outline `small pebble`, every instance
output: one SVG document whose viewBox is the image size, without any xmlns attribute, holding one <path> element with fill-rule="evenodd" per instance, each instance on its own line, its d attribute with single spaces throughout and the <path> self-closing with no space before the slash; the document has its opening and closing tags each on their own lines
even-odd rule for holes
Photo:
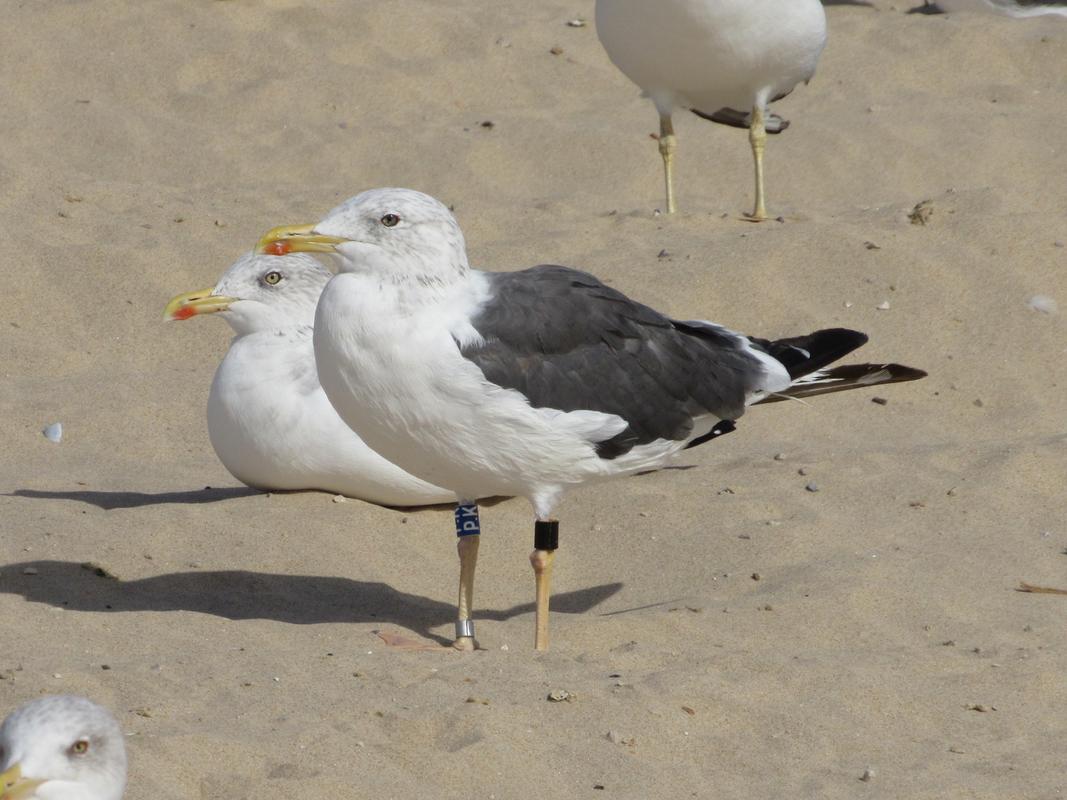
<svg viewBox="0 0 1067 800">
<path fill-rule="evenodd" d="M 34 567 L 25 567 L 22 572 L 25 575 L 38 575 L 38 569 Z"/>
<path fill-rule="evenodd" d="M 860 780 L 864 782 L 868 782 L 874 778 L 876 773 L 873 768 L 867 767 L 864 771 L 860 778 Z"/>
<path fill-rule="evenodd" d="M 343 503 L 347 502 L 347 498 L 343 495 L 336 495 L 331 499 L 335 503 Z"/>
<path fill-rule="evenodd" d="M 785 454 L 780 452 L 780 453 L 775 454 L 773 458 L 777 461 L 781 461 L 785 460 L 786 456 Z"/>
<path fill-rule="evenodd" d="M 1057 313 L 1058 309 L 1057 303 L 1053 298 L 1046 295 L 1034 295 L 1027 300 L 1027 306 L 1034 311 L 1046 314 L 1053 314 Z"/>
<path fill-rule="evenodd" d="M 56 422 L 45 427 L 42 432 L 45 438 L 54 443 L 61 443 L 63 432 L 63 427 L 61 422 Z"/>
<path fill-rule="evenodd" d="M 562 48 L 558 46 L 554 46 L 548 51 L 552 54 L 557 56 L 560 55 L 564 52 Z"/>
<path fill-rule="evenodd" d="M 920 225 L 925 226 L 933 214 L 933 204 L 931 200 L 927 199 L 916 204 L 908 215 L 909 222 L 914 225 Z"/>
<path fill-rule="evenodd" d="M 802 467 L 797 470 L 797 474 L 803 476 L 805 476 L 809 474 L 807 468 Z"/>
<path fill-rule="evenodd" d="M 566 25 L 570 27 L 579 28 L 585 27 L 587 23 L 584 19 L 580 18 L 576 18 L 567 21 Z"/>
<path fill-rule="evenodd" d="M 564 689 L 554 689 L 547 696 L 547 700 L 551 702 L 574 702 L 577 698 L 576 694 Z"/>
<path fill-rule="evenodd" d="M 101 669 L 106 671 L 111 669 L 111 666 L 108 664 L 101 664 Z"/>
<path fill-rule="evenodd" d="M 876 310 L 890 310 L 890 304 L 888 301 L 884 301 L 876 307 Z"/>
<path fill-rule="evenodd" d="M 751 579 L 754 581 L 760 581 L 762 576 L 761 575 L 761 574 L 757 572 L 753 572 L 751 575 Z"/>
<path fill-rule="evenodd" d="M 888 399 L 880 397 L 874 397 L 871 399 L 872 403 L 884 406 L 888 404 Z"/>
<path fill-rule="evenodd" d="M 682 706 L 681 709 L 682 711 L 691 716 L 695 715 L 696 711 L 692 708 L 687 706 Z"/>
<path fill-rule="evenodd" d="M 820 487 L 814 482 L 809 482 L 804 488 L 809 492 L 814 493 L 820 491 Z"/>
</svg>

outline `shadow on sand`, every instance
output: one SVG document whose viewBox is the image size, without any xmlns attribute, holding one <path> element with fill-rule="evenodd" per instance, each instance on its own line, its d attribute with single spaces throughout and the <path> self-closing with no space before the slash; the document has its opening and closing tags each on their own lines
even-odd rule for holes
<svg viewBox="0 0 1067 800">
<path fill-rule="evenodd" d="M 6 496 L 50 500 L 69 500 L 86 503 L 105 510 L 137 508 L 145 506 L 171 504 L 205 504 L 262 494 L 259 490 L 242 486 L 238 487 L 215 488 L 207 487 L 200 490 L 192 490 L 154 493 L 146 493 L 127 491 L 101 491 L 87 490 L 55 491 L 19 489 Z"/>
<path fill-rule="evenodd" d="M 30 602 L 41 603 L 76 611 L 111 612 L 150 611 L 188 611 L 209 614 L 232 620 L 266 619 L 295 624 L 370 622 L 396 625 L 444 644 L 451 640 L 431 633 L 431 629 L 454 622 L 456 613 L 455 605 L 397 591 L 385 583 L 359 581 L 346 578 L 263 573 L 243 571 L 196 571 L 172 573 L 133 581 L 118 580 L 94 565 L 60 561 L 42 560 L 9 564 L 0 569 L 0 592 L 19 595 Z M 552 612 L 583 614 L 618 592 L 623 584 L 612 583 L 552 596 Z M 501 621 L 534 611 L 532 601 L 505 609 L 478 609 L 476 618 Z"/>
</svg>

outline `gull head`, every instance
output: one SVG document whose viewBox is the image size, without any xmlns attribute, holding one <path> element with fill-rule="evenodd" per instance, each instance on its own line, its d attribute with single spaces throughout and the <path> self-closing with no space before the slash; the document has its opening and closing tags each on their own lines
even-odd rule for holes
<svg viewBox="0 0 1067 800">
<path fill-rule="evenodd" d="M 463 235 L 453 215 L 445 205 L 428 195 L 409 189 L 386 188 L 366 191 L 349 199 L 334 209 L 318 224 L 276 227 L 266 234 L 257 245 L 257 253 L 282 255 L 295 252 L 323 253 L 335 257 L 339 271 L 368 274 L 399 284 L 415 281 L 424 286 L 449 283 L 463 277 L 469 269 Z"/>
<path fill-rule="evenodd" d="M 85 698 L 74 696 L 48 696 L 27 703 L 10 714 L 0 728 L 0 800 L 120 800 L 126 781 L 126 756 L 122 730 L 108 711 Z"/>
<path fill-rule="evenodd" d="M 271 256 L 248 253 L 231 265 L 214 287 L 178 295 L 169 301 L 164 313 L 165 320 L 183 320 L 199 315 L 222 312 L 223 317 L 239 335 L 300 326 L 312 326 L 319 296 L 332 274 L 312 256 L 302 253 L 280 256 Z"/>
</svg>

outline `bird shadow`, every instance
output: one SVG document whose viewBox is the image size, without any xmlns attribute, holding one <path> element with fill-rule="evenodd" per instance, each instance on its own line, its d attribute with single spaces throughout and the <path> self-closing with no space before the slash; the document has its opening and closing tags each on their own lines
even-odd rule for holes
<svg viewBox="0 0 1067 800">
<path fill-rule="evenodd" d="M 912 8 L 907 11 L 906 14 L 939 15 L 947 13 L 937 5 L 936 2 L 931 2 L 928 0 L 924 0 L 923 4 Z"/>
<path fill-rule="evenodd" d="M 19 489 L 4 496 L 51 500 L 70 500 L 93 505 L 104 510 L 125 509 L 156 505 L 177 504 L 205 504 L 262 494 L 259 490 L 244 486 L 219 488 L 206 487 L 201 490 L 190 490 L 150 493 L 130 491 L 106 491 L 84 490 L 58 491 Z"/>
<path fill-rule="evenodd" d="M 18 595 L 29 601 L 76 611 L 106 612 L 167 611 L 192 611 L 234 620 L 265 619 L 294 624 L 341 623 L 371 623 L 394 624 L 446 645 L 451 640 L 430 631 L 456 621 L 455 605 L 399 591 L 385 583 L 361 581 L 338 577 L 276 574 L 237 570 L 176 572 L 135 580 L 121 580 L 95 564 L 48 560 L 39 560 L 9 564 L 0 569 L 0 592 Z M 552 611 L 573 614 L 585 613 L 620 591 L 623 583 L 610 583 L 552 596 Z M 503 621 L 534 611 L 534 603 L 523 603 L 504 609 L 478 609 L 476 619 Z"/>
<path fill-rule="evenodd" d="M 246 486 L 220 488 L 206 487 L 201 490 L 191 490 L 149 493 L 130 491 L 107 491 L 79 490 L 61 491 L 18 489 L 10 493 L 0 494 L 2 496 L 49 500 L 68 500 L 85 503 L 106 510 L 138 508 L 147 506 L 173 504 L 195 505 L 212 503 L 264 494 L 266 491 Z M 454 508 L 455 503 L 440 503 L 414 506 L 382 506 L 395 510 L 413 514 L 425 510 L 438 510 Z M 478 500 L 479 507 L 493 507 L 511 498 L 495 496 Z M 303 492 L 322 492 L 316 489 L 300 490 L 268 490 L 272 494 L 297 494 Z"/>
</svg>

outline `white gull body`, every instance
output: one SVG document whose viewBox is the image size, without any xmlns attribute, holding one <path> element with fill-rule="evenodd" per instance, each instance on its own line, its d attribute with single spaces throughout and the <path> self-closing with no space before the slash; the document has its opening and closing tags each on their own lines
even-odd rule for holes
<svg viewBox="0 0 1067 800">
<path fill-rule="evenodd" d="M 214 376 L 207 403 L 207 422 L 211 444 L 226 469 L 244 484 L 266 490 L 318 489 L 389 506 L 411 506 L 455 502 L 455 494 L 411 475 L 376 453 L 338 416 L 318 381 L 311 330 L 319 295 L 332 276 L 314 257 L 298 254 L 281 257 L 246 255 L 234 263 L 212 289 L 180 296 L 167 308 L 170 316 L 180 318 L 218 311 L 237 333 Z M 275 284 L 266 283 L 267 275 L 278 276 Z"/>
<path fill-rule="evenodd" d="M 451 488 L 462 501 L 495 494 L 527 497 L 539 519 L 549 519 L 563 491 L 572 486 L 662 467 L 691 440 L 706 433 L 720 418 L 710 413 L 695 420 L 691 435 L 681 439 L 655 439 L 610 459 L 599 456 L 595 445 L 622 432 L 629 423 L 618 415 L 582 408 L 569 411 L 536 405 L 521 392 L 495 384 L 461 351 L 487 343 L 471 321 L 492 302 L 491 274 L 470 268 L 460 227 L 445 207 L 433 198 L 408 190 L 387 189 L 367 191 L 331 212 L 315 231 L 341 237 L 360 236 L 337 247 L 342 256 L 341 270 L 324 289 L 316 311 L 314 337 L 315 358 L 323 388 L 340 415 L 376 451 L 426 480 Z M 750 400 L 787 387 L 791 379 L 780 363 L 753 349 L 753 369 L 763 383 Z M 386 229 L 378 221 L 389 212 L 401 218 L 406 230 Z M 588 395 L 611 391 L 613 387 L 588 385 Z"/>
<path fill-rule="evenodd" d="M 670 171 L 675 142 L 671 114 L 677 108 L 696 110 L 706 116 L 725 108 L 752 113 L 751 134 L 760 142 L 756 169 L 761 173 L 762 140 L 768 104 L 812 77 L 827 38 L 825 14 L 820 0 L 596 0 L 596 31 L 611 61 L 651 99 L 659 112 L 661 123 L 661 147 L 667 173 L 668 212 L 674 208 Z M 759 216 L 763 183 L 757 175 L 757 208 L 753 216 Z"/>
<path fill-rule="evenodd" d="M 106 709 L 82 697 L 68 695 L 43 697 L 24 704 L 7 716 L 0 729 L 0 797 L 22 800 L 120 800 L 125 789 L 127 763 L 123 735 L 118 723 Z"/>
</svg>

